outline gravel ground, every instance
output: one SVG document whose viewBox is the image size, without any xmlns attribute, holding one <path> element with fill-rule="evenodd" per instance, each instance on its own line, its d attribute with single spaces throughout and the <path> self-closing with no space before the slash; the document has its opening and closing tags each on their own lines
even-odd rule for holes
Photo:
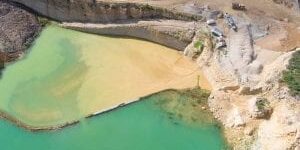
<svg viewBox="0 0 300 150">
<path fill-rule="evenodd" d="M 27 47 L 31 44 L 34 39 L 34 38 L 38 33 L 40 31 L 41 27 L 38 22 L 37 17 L 33 14 L 26 10 L 22 9 L 18 6 L 5 0 L 0 0 L 0 55 L 2 59 L 2 60 L 7 61 L 15 59 L 18 56 L 11 53 L 19 53 L 25 51 Z M 8 58 L 8 52 L 10 56 Z"/>
</svg>

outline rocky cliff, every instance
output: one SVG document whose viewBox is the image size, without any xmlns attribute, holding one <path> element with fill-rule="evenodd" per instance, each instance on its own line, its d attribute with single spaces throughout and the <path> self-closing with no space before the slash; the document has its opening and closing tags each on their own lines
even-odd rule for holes
<svg viewBox="0 0 300 150">
<path fill-rule="evenodd" d="M 92 0 L 36 0 L 12 0 L 14 1 L 23 4 L 39 13 L 43 15 L 59 21 L 66 22 L 78 22 L 101 23 L 116 22 L 118 21 L 134 19 L 164 19 L 187 20 L 198 20 L 203 18 L 199 15 L 191 14 L 180 12 L 171 11 L 167 9 L 143 4 L 123 2 L 112 2 Z"/>
<path fill-rule="evenodd" d="M 199 13 L 192 13 L 189 11 L 176 10 L 156 5 L 151 5 L 144 3 L 137 3 L 95 0 L 78 0 L 74 1 L 66 0 L 11 0 L 28 7 L 40 14 L 55 20 L 65 23 L 63 26 L 68 28 L 85 32 L 110 35 L 127 36 L 140 38 L 161 44 L 178 50 L 182 50 L 190 43 L 194 33 L 194 27 L 195 21 L 203 20 L 204 18 L 202 12 L 201 14 L 202 9 L 199 9 Z M 188 7 L 194 8 L 194 5 L 189 4 Z M 74 24 L 66 24 L 67 23 L 76 23 Z"/>
<path fill-rule="evenodd" d="M 183 50 L 191 42 L 193 37 L 195 33 L 195 28 L 196 22 L 190 22 L 175 20 L 168 20 L 158 19 L 156 20 L 152 20 L 138 21 L 130 22 L 115 24 L 107 24 L 73 23 L 64 23 L 60 25 L 63 27 L 89 33 L 105 35 L 126 36 L 134 37 L 143 39 L 155 42 L 178 50 Z"/>
<path fill-rule="evenodd" d="M 5 0 L 0 0 L 0 62 L 6 61 L 10 61 L 14 59 L 22 52 L 28 47 L 33 40 L 35 35 L 37 34 L 40 29 L 40 26 L 35 15 L 31 14 L 29 11 L 22 9 L 18 6 Z"/>
</svg>

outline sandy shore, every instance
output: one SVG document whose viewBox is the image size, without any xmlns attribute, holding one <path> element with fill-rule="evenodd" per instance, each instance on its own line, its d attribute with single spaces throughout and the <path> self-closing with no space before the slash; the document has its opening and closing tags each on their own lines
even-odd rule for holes
<svg viewBox="0 0 300 150">
<path fill-rule="evenodd" d="M 210 89 L 209 85 L 196 64 L 184 57 L 179 52 L 153 43 L 131 39 L 120 39 L 116 40 L 111 38 L 103 38 L 109 43 L 114 43 L 117 45 L 106 45 L 110 50 L 99 50 L 92 44 L 85 44 L 88 45 L 83 52 L 82 58 L 90 68 L 87 73 L 83 83 L 79 91 L 79 103 L 80 109 L 85 114 L 89 114 L 124 103 L 127 103 L 140 97 L 163 90 L 172 88 L 179 89 L 193 87 L 197 85 L 198 75 L 200 78 L 200 86 L 206 89 Z M 120 49 L 119 45 L 122 45 L 123 50 Z M 96 59 L 99 58 L 103 58 L 104 55 L 106 59 Z"/>
<path fill-rule="evenodd" d="M 9 66 L 3 75 L 0 87 L 1 91 L 1 109 L 7 112 L 6 118 L 30 130 L 56 129 L 72 123 L 81 118 L 113 109 L 121 105 L 133 102 L 138 100 L 142 97 L 167 89 L 182 89 L 194 87 L 199 83 L 202 88 L 209 89 L 211 88 L 198 66 L 188 58 L 183 57 L 181 53 L 175 50 L 149 42 L 135 39 L 106 37 L 82 33 L 51 26 L 46 29 L 42 34 L 36 45 L 28 55 L 26 59 Z M 22 78 L 16 75 L 22 72 Z M 26 67 L 31 68 L 24 72 Z M 63 45 L 61 40 L 64 40 Z"/>
</svg>

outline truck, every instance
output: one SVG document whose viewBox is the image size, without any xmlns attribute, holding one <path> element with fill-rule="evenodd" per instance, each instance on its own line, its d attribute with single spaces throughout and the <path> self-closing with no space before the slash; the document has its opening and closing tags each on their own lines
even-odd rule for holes
<svg viewBox="0 0 300 150">
<path fill-rule="evenodd" d="M 212 27 L 211 30 L 212 35 L 213 35 L 217 37 L 223 37 L 224 35 L 222 31 L 216 27 Z"/>
<path fill-rule="evenodd" d="M 233 4 L 232 2 L 232 9 L 237 10 L 245 11 L 246 10 L 246 6 L 243 4 L 238 3 L 234 2 Z"/>
</svg>

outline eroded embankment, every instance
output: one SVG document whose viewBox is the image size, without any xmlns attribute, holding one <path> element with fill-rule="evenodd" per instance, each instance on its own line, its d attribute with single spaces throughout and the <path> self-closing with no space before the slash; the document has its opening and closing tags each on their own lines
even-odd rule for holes
<svg viewBox="0 0 300 150">
<path fill-rule="evenodd" d="M 42 15 L 61 22 L 64 22 L 63 27 L 96 34 L 127 36 L 144 39 L 164 45 L 178 50 L 182 50 L 191 42 L 194 35 L 196 25 L 196 21 L 200 21 L 204 20 L 203 14 L 201 13 L 202 9 L 199 8 L 199 13 L 193 13 L 172 9 L 140 3 L 97 1 L 88 1 L 84 0 L 74 1 L 70 1 L 62 0 L 64 1 L 51 0 L 46 1 L 40 0 L 38 1 L 18 0 L 13 1 L 20 3 Z"/>
<path fill-rule="evenodd" d="M 65 23 L 61 24 L 62 27 L 89 33 L 104 35 L 125 36 L 133 37 L 143 39 L 157 43 L 177 50 L 181 51 L 185 49 L 187 45 L 191 43 L 194 35 L 195 35 L 196 23 L 194 22 L 190 22 L 175 20 L 145 20 L 143 21 L 138 21 L 115 24 L 93 24 L 87 23 L 89 24 L 83 23 Z"/>
<path fill-rule="evenodd" d="M 158 7 L 145 4 L 134 3 L 124 2 L 113 2 L 89 0 L 78 0 L 74 1 L 62 0 L 13 0 L 13 1 L 21 3 L 30 8 L 43 15 L 62 22 L 78 22 L 101 23 L 108 23 L 120 21 L 124 21 L 135 19 L 170 19 L 191 21 L 192 20 L 201 20 L 202 16 L 198 15 L 188 14 L 188 13 L 172 11 L 165 8 Z"/>
</svg>

